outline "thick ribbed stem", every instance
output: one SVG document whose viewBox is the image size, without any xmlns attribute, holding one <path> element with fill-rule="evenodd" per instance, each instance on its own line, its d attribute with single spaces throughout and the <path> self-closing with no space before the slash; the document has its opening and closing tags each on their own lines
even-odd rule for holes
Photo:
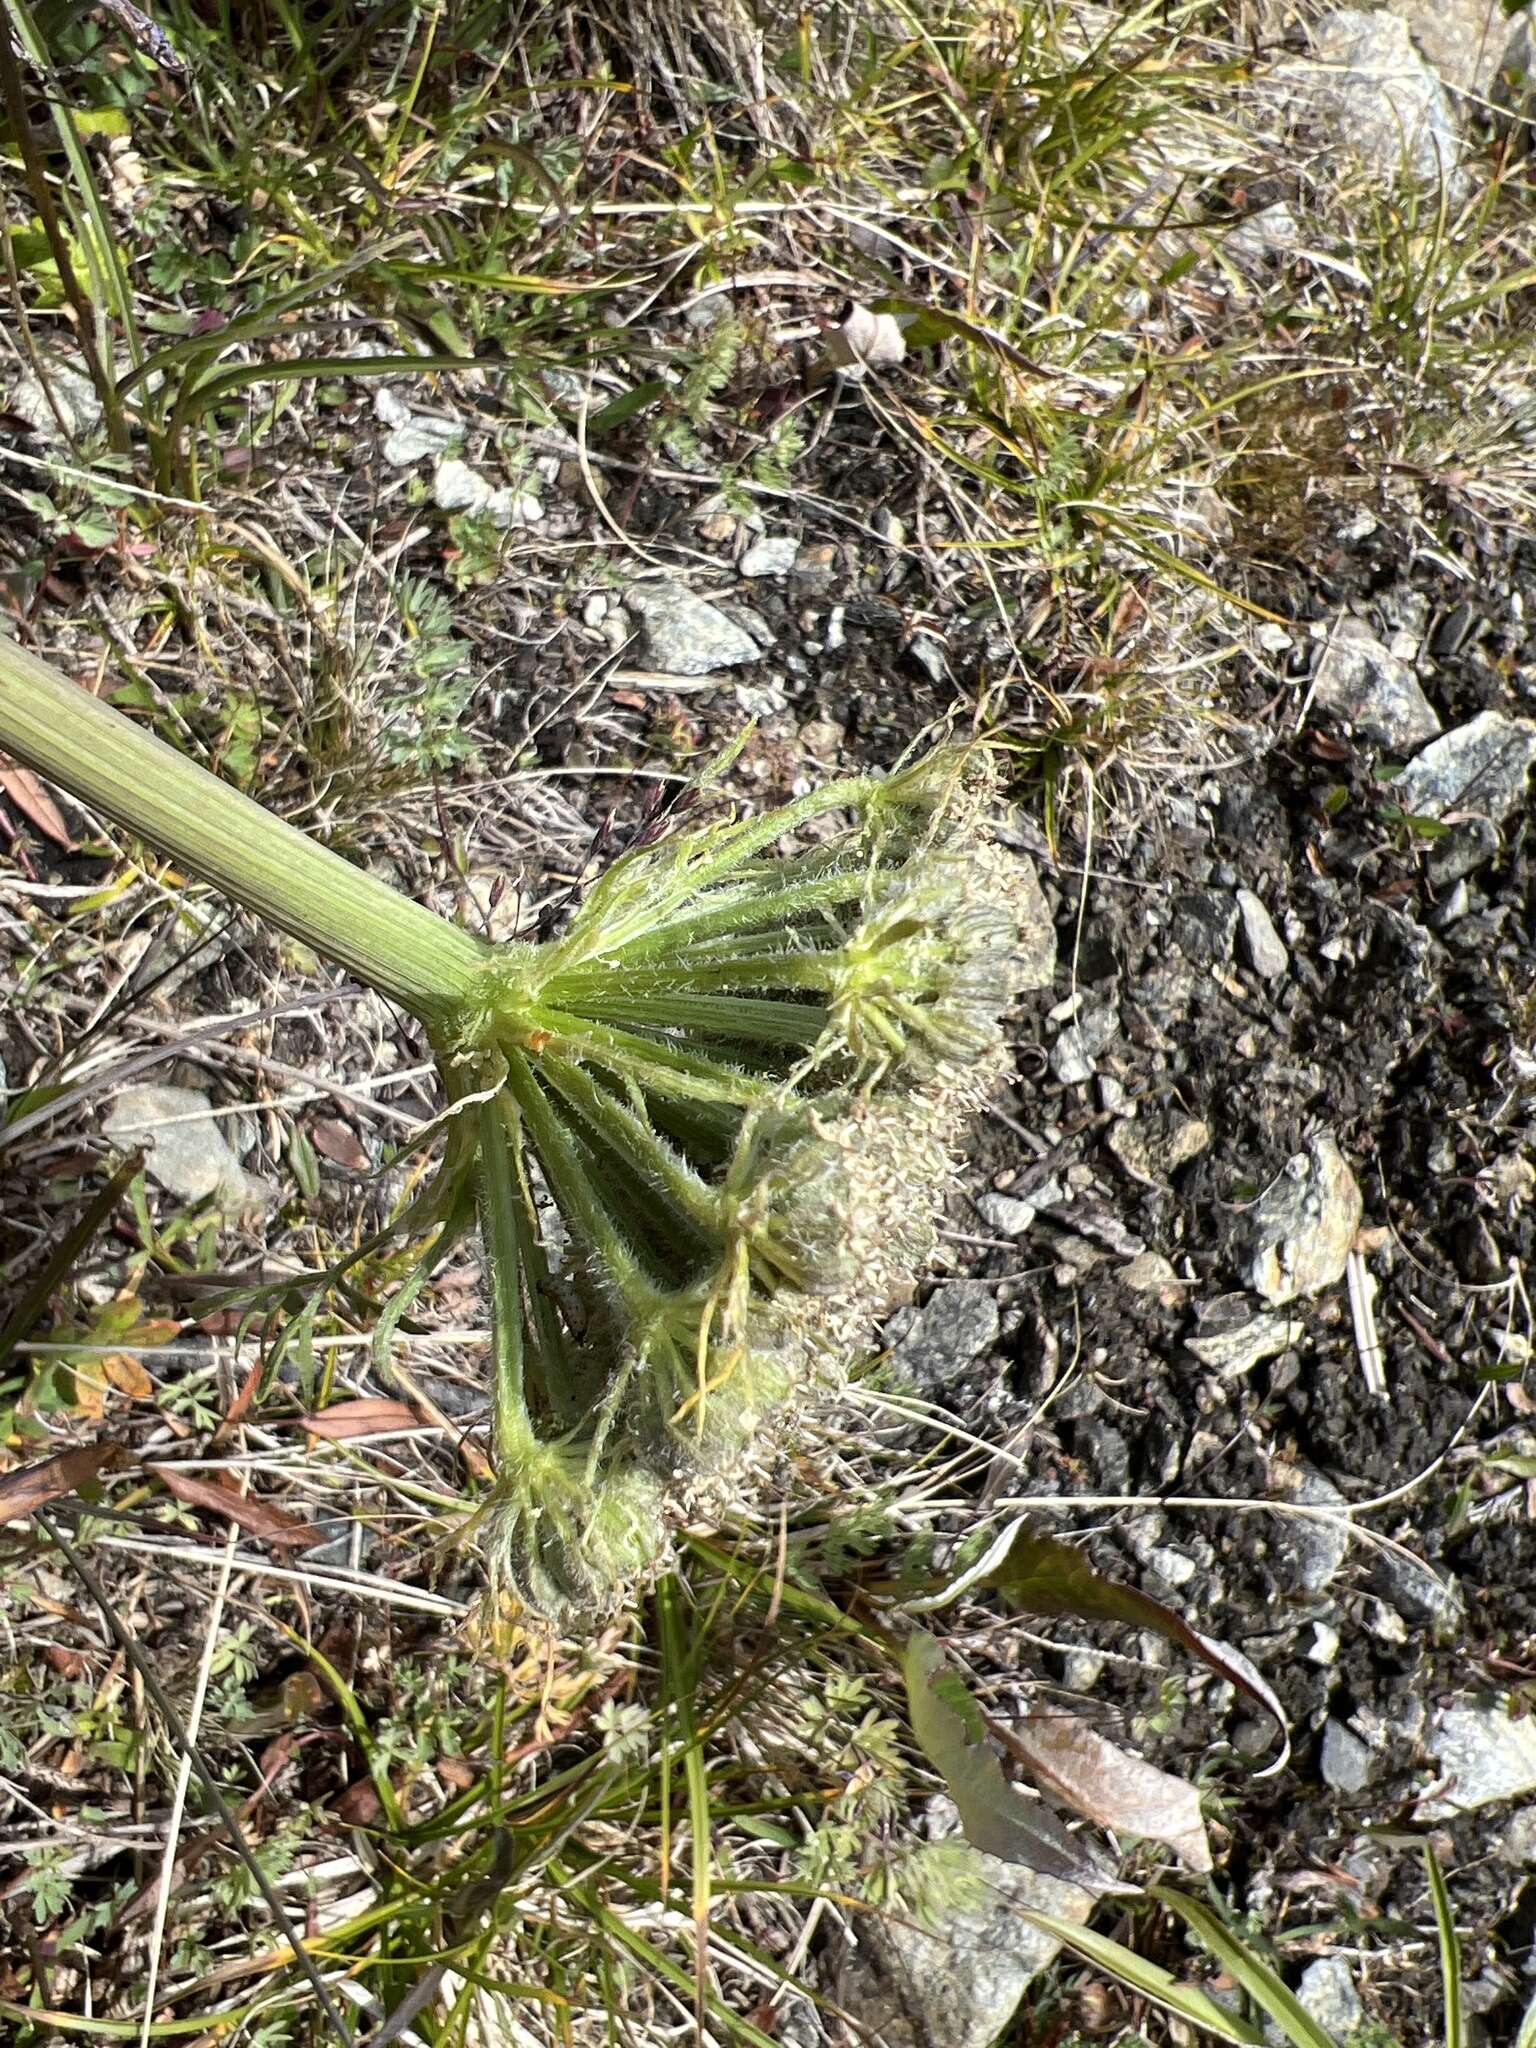
<svg viewBox="0 0 1536 2048">
<path fill-rule="evenodd" d="M 484 981 L 492 948 L 314 841 L 183 756 L 29 652 L 0 635 L 0 747 L 282 930 L 312 946 L 362 981 L 399 1002 L 431 1028 L 447 1029 Z"/>
</svg>

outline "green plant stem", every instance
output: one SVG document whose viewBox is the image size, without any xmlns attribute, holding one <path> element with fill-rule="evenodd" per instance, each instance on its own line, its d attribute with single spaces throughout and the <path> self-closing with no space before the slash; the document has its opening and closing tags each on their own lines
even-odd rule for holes
<svg viewBox="0 0 1536 2048">
<path fill-rule="evenodd" d="M 313 947 L 420 1018 L 436 1034 L 447 1034 L 484 983 L 493 948 L 325 848 L 178 753 L 28 651 L 0 636 L 0 746 L 279 928 Z"/>
</svg>

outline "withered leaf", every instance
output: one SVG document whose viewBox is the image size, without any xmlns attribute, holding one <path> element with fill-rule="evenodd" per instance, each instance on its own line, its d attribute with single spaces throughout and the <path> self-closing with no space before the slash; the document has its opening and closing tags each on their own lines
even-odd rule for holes
<svg viewBox="0 0 1536 2048">
<path fill-rule="evenodd" d="M 70 1448 L 30 1465 L 0 1475 L 0 1525 L 30 1514 L 89 1483 L 107 1468 L 125 1461 L 125 1448 L 113 1442 L 98 1442 Z"/>
<path fill-rule="evenodd" d="M 156 1465 L 147 1468 L 175 1498 L 224 1516 L 253 1536 L 279 1546 L 309 1547 L 323 1540 L 321 1533 L 294 1515 L 259 1496 L 243 1494 L 221 1474 L 204 1477 L 179 1470 L 176 1466 Z"/>
<path fill-rule="evenodd" d="M 1190 1869 L 1203 1874 L 1213 1868 L 1198 1792 L 1192 1785 L 1119 1748 L 1078 1717 L 1057 1709 L 1029 1713 L 1023 1720 L 999 1730 L 1002 1740 L 1048 1796 L 1104 1827 L 1168 1843 Z"/>
<path fill-rule="evenodd" d="M 324 1410 L 300 1417 L 301 1426 L 311 1434 L 338 1441 L 419 1428 L 421 1419 L 405 1403 L 385 1397 L 365 1397 L 334 1404 Z"/>
</svg>

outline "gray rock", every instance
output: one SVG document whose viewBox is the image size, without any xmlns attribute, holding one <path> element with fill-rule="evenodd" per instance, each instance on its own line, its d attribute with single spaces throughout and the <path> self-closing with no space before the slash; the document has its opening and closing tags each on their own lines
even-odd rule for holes
<svg viewBox="0 0 1536 2048">
<path fill-rule="evenodd" d="M 1238 907 L 1233 896 L 1225 890 L 1196 890 L 1183 893 L 1175 899 L 1171 921 L 1171 937 L 1188 959 L 1201 965 L 1220 966 L 1231 958 L 1238 921 Z"/>
<path fill-rule="evenodd" d="M 1498 825 L 1526 804 L 1526 788 L 1536 757 L 1536 721 L 1512 718 L 1495 711 L 1486 711 L 1426 746 L 1409 764 L 1389 792 L 1405 812 L 1439 819 L 1452 812 L 1466 812 Z"/>
<path fill-rule="evenodd" d="M 1274 1540 L 1276 1567 L 1305 1595 L 1315 1597 L 1327 1591 L 1348 1554 L 1351 1540 L 1344 1515 L 1348 1503 L 1335 1485 L 1312 1467 L 1299 1466 L 1277 1470 L 1274 1488 L 1300 1507 L 1338 1509 L 1338 1517 L 1310 1514 L 1280 1514 Z"/>
<path fill-rule="evenodd" d="M 1325 1782 L 1335 1790 L 1348 1796 L 1358 1795 L 1368 1784 L 1376 1762 L 1372 1750 L 1360 1737 L 1342 1723 L 1331 1718 L 1325 1724 L 1321 1747 L 1321 1769 Z"/>
<path fill-rule="evenodd" d="M 996 1342 L 1000 1329 L 1000 1309 L 988 1283 L 959 1281 L 938 1287 L 890 1353 L 889 1363 L 895 1372 L 922 1390 L 941 1389 L 959 1379 L 969 1365 Z"/>
<path fill-rule="evenodd" d="M 800 544 L 794 536 L 764 536 L 756 541 L 744 552 L 737 566 L 742 577 L 754 579 L 787 574 L 794 569 Z"/>
<path fill-rule="evenodd" d="M 1388 0 L 1392 11 L 1403 20 L 1413 40 L 1443 82 L 1455 92 L 1485 99 L 1492 94 L 1513 42 L 1515 23 L 1499 0 Z"/>
<path fill-rule="evenodd" d="M 275 1193 L 270 1183 L 245 1171 L 228 1141 L 222 1123 L 213 1116 L 209 1098 L 198 1091 L 179 1087 L 147 1084 L 121 1090 L 103 1126 L 106 1137 L 124 1150 L 145 1149 L 147 1170 L 156 1183 L 182 1201 L 194 1202 L 216 1197 L 220 1207 L 230 1211 L 269 1205 Z"/>
<path fill-rule="evenodd" d="M 1504 1861 L 1518 1868 L 1536 1869 L 1536 1806 L 1528 1806 L 1516 1812 L 1499 1839 L 1498 1853 Z"/>
<path fill-rule="evenodd" d="M 1380 1551 L 1376 1556 L 1372 1578 L 1373 1587 L 1407 1622 L 1438 1632 L 1458 1625 L 1463 1615 L 1462 1597 L 1454 1580 L 1443 1580 L 1425 1564 L 1392 1551 Z"/>
<path fill-rule="evenodd" d="M 1362 1217 L 1363 1203 L 1358 1184 L 1331 1134 L 1321 1133 L 1310 1140 L 1305 1152 L 1294 1155 L 1254 1207 L 1248 1223 L 1253 1251 L 1247 1275 L 1249 1284 L 1268 1301 L 1277 1306 L 1335 1284 L 1341 1278 Z"/>
<path fill-rule="evenodd" d="M 1013 1238 L 1021 1237 L 1031 1228 L 1036 1218 L 1037 1210 L 1034 1204 L 1000 1191 L 987 1191 L 976 1196 L 975 1207 L 983 1219 L 1002 1236 Z"/>
<path fill-rule="evenodd" d="M 1313 57 L 1279 65 L 1274 76 L 1298 110 L 1301 126 L 1332 155 L 1350 155 L 1378 183 L 1390 187 L 1404 176 L 1431 187 L 1444 182 L 1455 196 L 1464 191 L 1461 133 L 1449 92 L 1416 49 L 1403 22 L 1393 13 L 1343 7 L 1325 16 L 1312 31 Z"/>
<path fill-rule="evenodd" d="M 1311 682 L 1312 703 L 1355 727 L 1363 735 L 1396 752 L 1406 755 L 1441 733 L 1440 720 L 1426 698 L 1413 669 L 1384 646 L 1364 620 L 1342 613 L 1333 621 Z"/>
<path fill-rule="evenodd" d="M 374 403 L 375 416 L 390 430 L 383 443 L 381 451 L 384 461 L 393 467 L 410 467 L 423 459 L 439 457 L 462 438 L 463 428 L 458 423 L 419 415 L 395 392 L 385 386 L 377 390 Z"/>
<path fill-rule="evenodd" d="M 1177 1285 L 1177 1275 L 1171 1262 L 1163 1254 L 1146 1250 L 1118 1270 L 1117 1279 L 1132 1292 L 1156 1294 L 1171 1286 Z"/>
<path fill-rule="evenodd" d="M 681 676 L 695 676 L 761 659 L 759 646 L 750 632 L 680 583 L 672 581 L 632 585 L 625 594 L 625 604 L 643 620 L 651 661 L 660 672 Z"/>
<path fill-rule="evenodd" d="M 492 496 L 492 487 L 476 472 L 460 459 L 449 457 L 438 462 L 433 479 L 433 497 L 438 508 L 449 513 L 467 512 L 473 514 L 485 509 Z"/>
<path fill-rule="evenodd" d="M 50 358 L 46 368 L 46 385 L 31 368 L 20 372 L 10 388 L 8 408 L 29 423 L 42 443 L 58 448 L 92 431 L 102 421 L 103 409 L 94 384 L 84 370 Z"/>
<path fill-rule="evenodd" d="M 1278 979 L 1287 973 L 1289 965 L 1288 952 L 1263 901 L 1252 890 L 1241 888 L 1235 892 L 1245 956 L 1253 971 L 1266 980 Z"/>
<path fill-rule="evenodd" d="M 972 1867 L 979 1895 L 975 1903 L 949 1910 L 932 1934 L 904 1919 L 858 1916 L 859 1947 L 844 1965 L 839 1999 L 857 2021 L 860 2039 L 872 2037 L 886 2048 L 992 2048 L 1012 2018 L 1028 1986 L 1055 1958 L 1061 1943 L 1018 1916 L 1021 1907 L 1083 1923 L 1092 1901 L 1081 1888 L 996 1859 L 968 1846 L 961 1852 Z"/>
<path fill-rule="evenodd" d="M 1342 1957 L 1325 1956 L 1311 1963 L 1303 1973 L 1297 1988 L 1298 2001 L 1324 2031 L 1336 2042 L 1343 2044 L 1363 2025 L 1364 2009 L 1348 1965 Z"/>
<path fill-rule="evenodd" d="M 1501 1709 L 1450 1707 L 1436 1713 L 1426 1737 L 1426 1747 L 1439 1766 L 1445 1785 L 1419 1802 L 1415 1817 L 1420 1820 L 1446 1819 L 1497 1801 L 1528 1798 L 1536 1793 L 1536 1718 L 1516 1718 Z"/>
<path fill-rule="evenodd" d="M 1128 1173 L 1146 1186 L 1165 1186 L 1173 1173 L 1208 1149 L 1212 1138 L 1209 1126 L 1202 1119 L 1185 1117 L 1168 1120 L 1144 1117 L 1118 1119 L 1107 1134 L 1106 1144 Z"/>
<path fill-rule="evenodd" d="M 1228 1295 L 1196 1307 L 1197 1333 L 1186 1339 L 1186 1348 L 1203 1364 L 1224 1378 L 1235 1378 L 1247 1372 L 1264 1359 L 1277 1355 L 1300 1337 L 1303 1327 L 1299 1321 L 1258 1311 L 1250 1296 Z"/>
<path fill-rule="evenodd" d="M 1056 1079 L 1066 1085 L 1078 1085 L 1092 1078 L 1097 1057 L 1117 1035 L 1121 1025 L 1118 1010 L 1110 1003 L 1094 1003 L 1083 1006 L 1074 1021 L 1062 1030 L 1051 1050 L 1049 1064 Z"/>
</svg>

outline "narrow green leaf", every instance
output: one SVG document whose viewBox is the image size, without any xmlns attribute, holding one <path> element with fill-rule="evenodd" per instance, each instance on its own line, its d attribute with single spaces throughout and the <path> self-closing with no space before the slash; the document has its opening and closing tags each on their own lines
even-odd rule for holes
<svg viewBox="0 0 1536 2048">
<path fill-rule="evenodd" d="M 1260 2048 L 1264 2037 L 1259 2029 L 1216 2003 L 1207 1993 L 1195 1986 L 1184 1984 L 1158 1965 L 1108 1937 L 1061 1918 L 1024 1909 L 1021 1917 L 1055 1937 L 1083 1960 L 1190 2023 L 1239 2048 Z"/>
<path fill-rule="evenodd" d="M 948 1666 L 938 1640 L 919 1631 L 909 1640 L 904 1665 L 911 1725 L 918 1744 L 942 1777 L 955 1803 L 966 1839 L 983 1852 L 1098 1891 L 1106 1889 L 1104 1879 L 1056 1815 L 1042 1802 L 1030 1800 L 1006 1779 L 999 1757 L 989 1748 L 987 1722 L 959 1676 Z"/>
<path fill-rule="evenodd" d="M 1426 1843 L 1424 1852 L 1430 1891 L 1440 1944 L 1440 1961 L 1444 2007 L 1446 2048 L 1467 2048 L 1462 1982 L 1461 1951 L 1450 1900 L 1443 1873 L 1432 1848 Z"/>
<path fill-rule="evenodd" d="M 1209 1907 L 1181 1893 L 1155 1886 L 1150 1893 L 1186 1924 L 1219 1964 L 1281 2029 L 1295 2048 L 1339 2048 L 1339 2044 L 1323 2029 L 1270 1967 L 1231 1933 Z"/>
</svg>

